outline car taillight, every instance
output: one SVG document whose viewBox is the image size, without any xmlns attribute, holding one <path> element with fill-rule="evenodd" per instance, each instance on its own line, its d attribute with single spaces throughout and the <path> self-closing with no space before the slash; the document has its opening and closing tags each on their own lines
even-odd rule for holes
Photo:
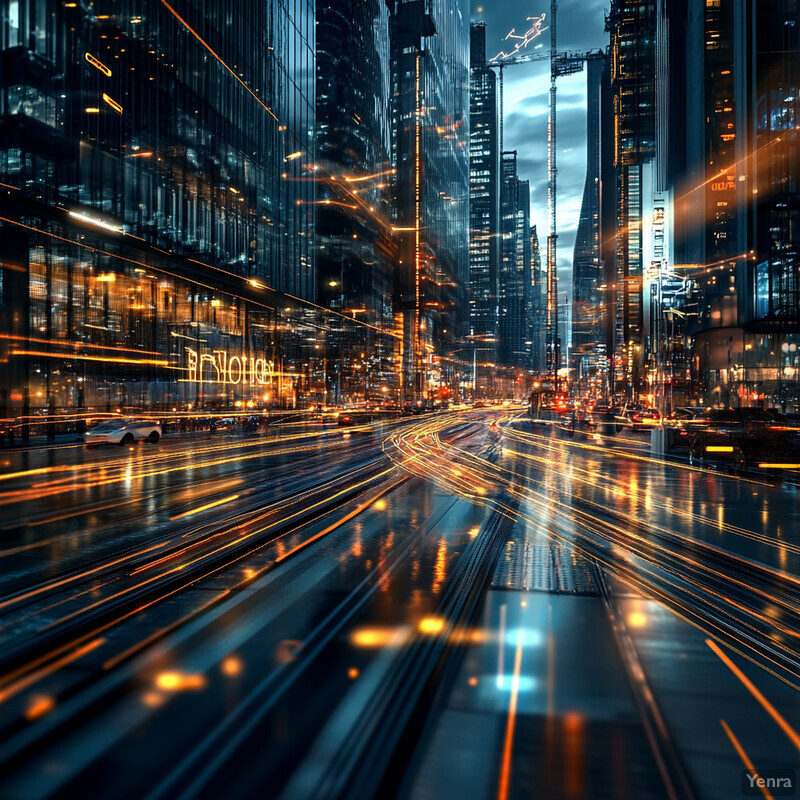
<svg viewBox="0 0 800 800">
<path fill-rule="evenodd" d="M 634 422 L 635 421 L 641 421 L 642 417 L 638 414 L 634 414 L 632 418 Z"/>
</svg>

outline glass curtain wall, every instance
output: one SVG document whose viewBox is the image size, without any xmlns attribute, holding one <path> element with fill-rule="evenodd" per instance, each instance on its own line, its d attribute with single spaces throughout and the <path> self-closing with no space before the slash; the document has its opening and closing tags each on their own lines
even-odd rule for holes
<svg viewBox="0 0 800 800">
<path fill-rule="evenodd" d="M 394 368 L 394 340 L 390 332 L 317 308 L 313 232 L 315 206 L 314 101 L 314 0 L 239 1 L 202 0 L 98 0 L 65 4 L 54 0 L 8 0 L 0 8 L 0 238 L 0 416 L 80 409 L 110 411 L 296 406 L 324 400 L 333 373 L 340 402 L 365 402 Z M 331 335 L 359 342 L 348 357 L 364 362 L 346 376 L 328 349 Z"/>
</svg>

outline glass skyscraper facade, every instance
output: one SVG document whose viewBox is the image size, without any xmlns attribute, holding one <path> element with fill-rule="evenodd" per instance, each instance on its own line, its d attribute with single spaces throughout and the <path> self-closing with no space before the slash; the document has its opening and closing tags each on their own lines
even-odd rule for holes
<svg viewBox="0 0 800 800">
<path fill-rule="evenodd" d="M 330 401 L 341 400 L 340 386 L 365 367 L 388 389 L 383 398 L 397 398 L 398 389 L 393 350 L 371 342 L 373 328 L 392 329 L 394 320 L 392 302 L 394 264 L 397 257 L 397 244 L 392 232 L 392 191 L 394 171 L 392 166 L 390 124 L 391 120 L 389 10 L 384 0 L 319 0 L 316 5 L 316 181 L 317 185 L 316 254 L 318 297 L 320 305 L 364 322 L 360 336 L 328 337 L 328 355 L 337 365 L 328 375 Z"/>
<path fill-rule="evenodd" d="M 235 4 L 184 2 L 171 6 L 152 0 L 98 0 L 92 4 L 10 0 L 2 31 L 4 64 L 0 111 L 3 120 L 0 177 L 26 197 L 48 206 L 81 210 L 154 246 L 250 277 L 259 277 L 273 287 L 313 300 L 314 274 L 311 256 L 312 189 L 299 179 L 313 155 L 314 59 L 313 2 L 263 4 L 249 0 Z"/>
<path fill-rule="evenodd" d="M 615 387 L 621 394 L 632 397 L 643 387 L 643 296 L 642 228 L 644 168 L 655 156 L 656 134 L 656 0 L 639 3 L 626 0 L 613 0 L 607 20 L 610 37 L 609 53 L 614 112 L 614 164 L 617 174 L 616 198 L 617 202 L 617 220 L 615 290 L 613 294 Z"/>
<path fill-rule="evenodd" d="M 535 373 L 544 373 L 546 369 L 546 343 L 545 339 L 546 325 L 546 271 L 543 271 L 541 249 L 536 225 L 532 225 L 530 232 L 531 264 L 531 300 L 528 337 L 531 342 L 531 370 Z"/>
<path fill-rule="evenodd" d="M 516 151 L 502 153 L 501 216 L 500 224 L 501 254 L 499 284 L 500 301 L 498 358 L 501 365 L 526 369 L 530 367 L 532 340 L 528 337 L 532 308 L 533 294 L 531 288 L 531 266 L 532 248 L 530 236 L 530 187 L 528 181 L 519 181 Z"/>
<path fill-rule="evenodd" d="M 498 333 L 498 307 L 500 185 L 499 172 L 500 159 L 499 148 L 500 119 L 499 115 L 498 78 L 492 69 L 487 66 L 486 47 L 486 27 L 484 23 L 471 24 L 470 116 L 470 331 L 480 352 L 481 361 L 496 361 L 496 344 Z"/>
<path fill-rule="evenodd" d="M 585 387 L 588 375 L 607 368 L 605 291 L 606 285 L 603 255 L 603 228 L 602 195 L 605 188 L 603 179 L 609 176 L 609 165 L 603 163 L 611 144 L 607 140 L 612 129 L 605 87 L 610 80 L 608 59 L 601 54 L 587 61 L 587 166 L 581 210 L 575 243 L 573 261 L 572 362 L 579 383 Z"/>
<path fill-rule="evenodd" d="M 395 278 L 395 306 L 403 332 L 403 390 L 407 399 L 436 388 L 434 360 L 448 351 L 452 343 L 469 332 L 469 308 L 467 298 L 469 272 L 469 25 L 467 3 L 463 0 L 413 0 L 392 3 L 394 156 L 396 168 L 396 229 L 399 248 Z"/>
<path fill-rule="evenodd" d="M 313 227 L 316 188 L 314 142 L 314 3 L 310 0 L 235 3 L 140 0 L 96 0 L 92 5 L 41 0 L 8 0 L 0 26 L 3 66 L 0 90 L 0 258 L 2 265 L 0 292 L 0 413 L 10 415 L 55 409 L 186 408 L 304 402 L 325 392 L 327 330 L 359 328 L 358 322 L 316 309 Z"/>
<path fill-rule="evenodd" d="M 800 163 L 797 156 L 798 97 L 800 92 L 800 11 L 794 2 L 778 0 L 769 3 L 688 0 L 670 6 L 670 65 L 686 63 L 685 95 L 678 97 L 671 132 L 673 141 L 684 139 L 685 162 L 682 175 L 673 175 L 681 201 L 676 206 L 678 240 L 676 248 L 698 288 L 686 322 L 693 393 L 705 404 L 731 406 L 768 405 L 794 411 L 800 403 L 797 387 L 800 374 L 800 294 L 798 276 L 797 198 L 800 191 Z M 680 75 L 672 78 L 680 86 Z"/>
<path fill-rule="evenodd" d="M 435 337 L 444 343 L 469 331 L 469 319 L 467 295 L 469 278 L 469 101 L 470 60 L 469 7 L 466 0 L 431 0 L 430 6 L 437 34 L 429 39 L 422 85 L 425 120 L 422 136 L 424 162 L 423 201 L 424 225 L 428 232 L 429 260 L 429 300 Z"/>
</svg>

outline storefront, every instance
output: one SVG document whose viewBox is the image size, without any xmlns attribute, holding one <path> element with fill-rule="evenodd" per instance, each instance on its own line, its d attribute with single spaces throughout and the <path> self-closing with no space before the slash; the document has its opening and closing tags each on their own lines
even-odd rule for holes
<svg viewBox="0 0 800 800">
<path fill-rule="evenodd" d="M 302 407 L 327 402 L 356 403 L 396 396 L 398 341 L 391 334 L 270 290 L 261 283 L 159 251 L 121 233 L 113 240 L 81 227 L 28 218 L 25 222 L 7 220 L 0 229 L 2 273 L 2 301 L 0 305 L 0 414 L 4 417 L 62 413 L 228 410 Z"/>
</svg>

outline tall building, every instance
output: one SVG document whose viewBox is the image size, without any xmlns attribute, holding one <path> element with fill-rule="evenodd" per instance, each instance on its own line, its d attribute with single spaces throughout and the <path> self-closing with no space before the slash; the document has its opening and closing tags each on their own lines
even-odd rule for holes
<svg viewBox="0 0 800 800">
<path fill-rule="evenodd" d="M 2 289 L 0 293 L 0 416 L 45 409 L 165 408 L 250 402 L 297 401 L 316 380 L 302 343 L 279 322 L 277 308 L 290 308 L 300 321 L 316 312 L 301 299 L 314 300 L 313 225 L 314 182 L 307 180 L 314 163 L 314 20 L 312 0 L 276 5 L 247 0 L 234 4 L 185 0 L 178 9 L 155 0 L 96 0 L 91 5 L 47 0 L 7 2 L 0 24 L 0 178 Z"/>
<path fill-rule="evenodd" d="M 533 343 L 531 333 L 534 322 L 533 304 L 534 300 L 532 264 L 533 252 L 532 247 L 530 217 L 530 182 L 526 180 L 520 180 L 518 186 L 518 204 L 517 208 L 515 232 L 517 243 L 517 268 L 522 284 L 522 325 L 519 338 L 519 344 L 516 361 L 517 366 L 526 369 L 532 369 L 532 347 Z"/>
<path fill-rule="evenodd" d="M 530 230 L 531 264 L 531 300 L 529 322 L 529 328 L 527 334 L 528 339 L 531 343 L 531 357 L 530 368 L 534 373 L 543 374 L 547 370 L 546 355 L 546 291 L 547 285 L 546 272 L 543 268 L 540 245 L 538 237 L 537 226 L 533 225 Z"/>
<path fill-rule="evenodd" d="M 652 185 L 652 178 L 646 171 L 652 170 L 656 144 L 656 42 L 657 24 L 656 1 L 612 0 L 607 26 L 610 36 L 609 52 L 614 109 L 614 164 L 616 171 L 617 231 L 614 291 L 609 293 L 614 321 L 614 389 L 618 393 L 632 398 L 646 387 L 644 368 L 642 224 L 647 198 L 647 188 Z"/>
<path fill-rule="evenodd" d="M 681 243 L 700 292 L 690 331 L 691 365 L 697 394 L 706 403 L 716 405 L 763 405 L 794 409 L 800 404 L 800 280 L 798 276 L 798 194 L 800 190 L 800 165 L 797 158 L 800 85 L 800 10 L 792 0 L 772 0 L 768 3 L 689 0 L 681 21 L 684 38 L 674 46 L 685 50 L 687 67 L 686 114 L 686 177 L 679 194 L 685 199 L 675 210 L 680 217 Z"/>
<path fill-rule="evenodd" d="M 364 320 L 376 325 L 391 324 L 391 295 L 393 260 L 390 211 L 392 172 L 391 164 L 389 13 L 384 0 L 320 0 L 316 5 L 316 148 L 317 208 L 316 253 L 319 302 L 335 309 L 363 308 Z"/>
<path fill-rule="evenodd" d="M 501 172 L 502 176 L 501 193 L 499 297 L 500 301 L 498 358 L 501 365 L 528 369 L 530 364 L 529 309 L 527 303 L 531 301 L 531 249 L 529 216 L 530 190 L 528 181 L 519 181 L 516 150 L 502 153 Z"/>
<path fill-rule="evenodd" d="M 647 391 L 668 408 L 672 400 L 717 406 L 766 405 L 794 411 L 800 404 L 800 281 L 798 277 L 798 199 L 800 172 L 797 150 L 800 67 L 800 11 L 793 0 L 772 0 L 766 3 L 731 0 L 659 0 L 643 4 L 614 2 L 608 19 L 616 133 L 615 149 L 617 228 L 614 272 L 616 291 L 611 305 L 617 388 L 630 395 Z"/>
<path fill-rule="evenodd" d="M 471 41 L 470 94 L 470 270 L 469 291 L 470 313 L 470 333 L 479 352 L 479 361 L 494 362 L 497 358 L 499 272 L 500 162 L 499 142 L 500 126 L 497 76 L 487 65 L 485 23 L 473 23 L 470 29 Z"/>
<path fill-rule="evenodd" d="M 670 40 L 670 63 L 685 53 L 686 73 L 685 96 L 677 98 L 672 107 L 682 116 L 673 120 L 673 126 L 681 124 L 683 129 L 672 137 L 684 146 L 683 175 L 677 176 L 676 191 L 681 199 L 675 208 L 677 233 L 676 260 L 686 266 L 697 287 L 696 300 L 686 326 L 698 358 L 694 363 L 695 391 L 698 400 L 715 401 L 711 394 L 719 378 L 708 370 L 707 359 L 713 363 L 714 339 L 724 340 L 726 367 L 729 335 L 739 324 L 738 294 L 736 282 L 740 250 L 739 233 L 747 218 L 739 210 L 736 162 L 741 148 L 737 138 L 747 139 L 746 124 L 738 130 L 737 97 L 734 78 L 735 69 L 734 2 L 726 0 L 710 6 L 689 0 L 671 10 L 670 25 L 681 33 Z"/>
<path fill-rule="evenodd" d="M 398 389 L 392 351 L 386 352 L 376 343 L 373 328 L 389 329 L 393 327 L 392 299 L 394 266 L 397 248 L 392 232 L 391 191 L 393 171 L 391 159 L 389 11 L 384 0 L 318 0 L 316 7 L 316 178 L 317 187 L 316 246 L 318 301 L 323 306 L 366 323 L 357 337 L 331 329 L 327 336 L 328 354 L 339 366 L 327 374 L 329 401 L 338 402 L 343 395 L 359 398 L 371 388 L 363 381 L 364 364 L 375 378 L 373 390 L 380 397 Z"/>
<path fill-rule="evenodd" d="M 604 193 L 613 193 L 614 186 L 613 163 L 613 108 L 610 102 L 610 74 L 608 58 L 601 53 L 587 61 L 587 169 L 579 221 L 575 242 L 573 261 L 572 336 L 572 368 L 580 386 L 585 388 L 588 376 L 606 372 L 608 362 L 606 296 L 607 285 L 603 250 L 605 238 L 613 234 L 613 227 L 603 213 Z"/>
<path fill-rule="evenodd" d="M 469 280 L 469 34 L 468 10 L 465 0 L 393 1 L 392 18 L 394 153 L 396 169 L 396 225 L 399 253 L 395 284 L 395 307 L 403 327 L 403 392 L 408 399 L 442 388 L 433 363 L 469 330 L 468 284 Z"/>
</svg>

